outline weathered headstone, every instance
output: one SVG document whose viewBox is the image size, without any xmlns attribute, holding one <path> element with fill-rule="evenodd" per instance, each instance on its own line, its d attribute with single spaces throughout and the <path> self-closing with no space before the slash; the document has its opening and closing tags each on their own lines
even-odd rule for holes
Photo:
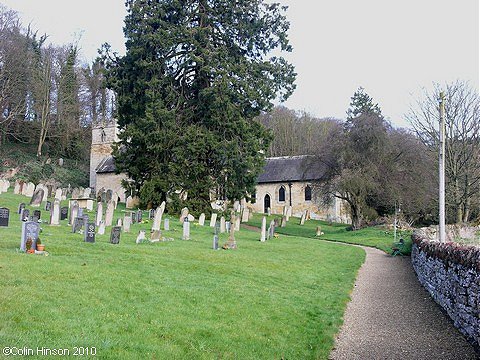
<svg viewBox="0 0 480 360">
<path fill-rule="evenodd" d="M 154 209 L 150 209 L 149 212 L 149 220 L 152 220 L 153 219 L 155 215 L 155 211 Z"/>
<path fill-rule="evenodd" d="M 21 244 L 20 247 L 23 252 L 24 251 L 26 250 L 26 244 L 28 239 L 32 239 L 32 248 L 36 250 L 36 243 L 38 239 L 40 231 L 40 226 L 39 224 L 35 222 L 30 222 L 28 221 L 23 223 L 22 224 Z"/>
<path fill-rule="evenodd" d="M 218 250 L 218 245 L 219 239 L 217 234 L 216 233 L 213 237 L 213 248 L 214 250 Z"/>
<path fill-rule="evenodd" d="M 127 233 L 131 232 L 130 231 L 130 227 L 132 222 L 132 218 L 130 216 L 126 216 L 124 217 L 123 226 L 123 231 Z"/>
<path fill-rule="evenodd" d="M 69 210 L 67 206 L 63 207 L 61 207 L 60 212 L 60 220 L 64 220 L 68 219 L 69 211 L 67 210 Z"/>
<path fill-rule="evenodd" d="M 287 222 L 287 217 L 285 214 L 283 217 L 282 215 L 281 223 L 281 227 L 285 227 Z"/>
<path fill-rule="evenodd" d="M 45 211 L 51 211 L 51 207 L 52 205 L 51 201 L 46 201 L 45 207 Z"/>
<path fill-rule="evenodd" d="M 273 219 L 270 223 L 270 227 L 269 228 L 270 230 L 268 235 L 269 239 L 270 239 L 274 238 L 275 232 L 276 224 L 274 220 Z"/>
<path fill-rule="evenodd" d="M 166 205 L 165 201 L 163 201 L 160 206 L 156 209 L 154 217 L 154 221 L 152 226 L 152 230 L 160 230 L 160 228 L 162 220 L 163 213 L 165 209 L 165 205 Z"/>
<path fill-rule="evenodd" d="M 201 213 L 199 217 L 198 223 L 200 226 L 204 226 L 205 218 L 205 214 L 203 213 Z"/>
<path fill-rule="evenodd" d="M 84 224 L 84 218 L 82 217 L 77 217 L 74 219 L 74 223 L 72 227 L 72 233 L 76 233 L 80 231 L 83 228 Z"/>
<path fill-rule="evenodd" d="M 105 233 L 105 223 L 102 219 L 102 221 L 100 221 L 98 228 L 98 234 L 100 235 L 104 235 Z"/>
<path fill-rule="evenodd" d="M 249 220 L 249 208 L 245 206 L 245 208 L 243 210 L 241 221 L 242 222 L 248 222 Z"/>
<path fill-rule="evenodd" d="M 271 209 L 269 206 L 267 209 L 267 216 L 271 216 Z"/>
<path fill-rule="evenodd" d="M 58 166 L 62 167 L 64 164 L 64 159 L 63 158 L 59 158 L 58 161 Z"/>
<path fill-rule="evenodd" d="M 70 211 L 69 224 L 72 225 L 73 225 L 74 219 L 78 216 L 79 212 L 79 207 L 77 201 L 74 201 L 71 207 Z"/>
<path fill-rule="evenodd" d="M 57 199 L 61 200 L 62 198 L 62 190 L 61 188 L 57 188 L 55 192 L 55 199 Z"/>
<path fill-rule="evenodd" d="M 83 191 L 82 197 L 84 198 L 88 198 L 86 199 L 90 198 L 91 189 L 89 188 L 85 188 Z"/>
<path fill-rule="evenodd" d="M 79 217 L 83 217 L 84 211 L 84 209 L 80 207 L 78 209 L 77 216 Z"/>
<path fill-rule="evenodd" d="M 226 229 L 225 218 L 223 215 L 220 219 L 220 233 L 225 233 Z"/>
<path fill-rule="evenodd" d="M 289 219 L 292 215 L 293 207 L 289 205 L 287 208 L 286 217 L 287 217 L 287 221 L 289 221 Z"/>
<path fill-rule="evenodd" d="M 9 213 L 11 211 L 7 208 L 0 208 L 0 227 L 8 227 L 9 221 Z"/>
<path fill-rule="evenodd" d="M 120 226 L 115 226 L 111 228 L 110 243 L 115 244 L 119 244 L 120 240 L 121 228 Z"/>
<path fill-rule="evenodd" d="M 170 219 L 166 218 L 164 220 L 164 229 L 165 231 L 169 231 L 170 230 L 169 227 L 169 220 Z"/>
<path fill-rule="evenodd" d="M 303 226 L 305 222 L 305 212 L 303 213 L 302 214 L 299 225 L 302 225 Z"/>
<path fill-rule="evenodd" d="M 117 221 L 117 226 L 123 227 L 122 226 L 122 219 L 118 218 Z"/>
<path fill-rule="evenodd" d="M 110 189 L 109 188 L 106 192 L 106 201 L 108 202 L 112 200 L 113 196 L 113 191 Z"/>
<path fill-rule="evenodd" d="M 98 201 L 97 206 L 96 220 L 95 222 L 98 227 L 103 218 L 103 203 Z"/>
<path fill-rule="evenodd" d="M 226 221 L 225 224 L 225 229 L 228 234 L 230 231 L 231 226 L 231 222 L 230 221 Z"/>
<path fill-rule="evenodd" d="M 18 195 L 21 194 L 21 193 L 23 182 L 19 181 L 21 180 L 16 180 L 14 188 L 14 194 Z"/>
<path fill-rule="evenodd" d="M 39 210 L 34 210 L 33 215 L 33 217 L 37 218 L 39 221 L 41 218 L 41 211 Z"/>
<path fill-rule="evenodd" d="M 190 238 L 190 222 L 188 219 L 188 217 L 185 217 L 183 220 L 183 234 L 182 239 L 185 240 L 189 240 Z"/>
<path fill-rule="evenodd" d="M 142 219 L 143 215 L 142 210 L 138 210 L 136 214 L 136 219 L 137 223 L 141 223 L 142 221 Z"/>
<path fill-rule="evenodd" d="M 86 227 L 84 234 L 84 240 L 85 242 L 94 243 L 95 241 L 95 232 L 96 228 L 95 223 L 88 223 L 87 222 Z"/>
<path fill-rule="evenodd" d="M 237 249 L 237 246 L 234 233 L 235 233 L 235 226 L 231 226 L 228 240 L 227 241 L 224 245 L 223 247 L 226 249 Z M 240 222 L 240 217 L 237 217 L 232 211 L 231 218 L 231 222 L 235 224 L 238 222 L 239 224 Z"/>
<path fill-rule="evenodd" d="M 317 226 L 316 231 L 316 236 L 321 236 L 323 234 L 321 230 L 321 226 Z"/>
<path fill-rule="evenodd" d="M 215 226 L 217 219 L 217 215 L 216 213 L 212 213 L 211 216 L 210 223 L 210 227 L 215 227 Z"/>
<path fill-rule="evenodd" d="M 263 242 L 267 241 L 266 240 L 266 217 L 264 216 L 262 217 L 261 232 L 260 241 Z"/>
<path fill-rule="evenodd" d="M 41 188 L 35 191 L 35 192 L 32 196 L 30 201 L 30 205 L 33 207 L 38 207 L 40 206 L 43 199 L 44 194 L 44 190 Z"/>
<path fill-rule="evenodd" d="M 34 195 L 35 189 L 35 185 L 31 182 L 29 182 L 29 183 L 23 186 L 23 195 L 28 196 L 26 197 L 31 197 Z M 42 200 L 43 198 L 43 193 L 42 195 Z"/>
<path fill-rule="evenodd" d="M 55 199 L 54 201 L 53 208 L 51 215 L 50 224 L 53 225 L 59 225 L 60 218 L 60 203 L 59 199 Z M 68 207 L 67 210 L 68 212 Z"/>
<path fill-rule="evenodd" d="M 86 202 L 86 206 L 87 210 L 91 211 L 93 210 L 94 202 L 92 199 L 88 199 Z"/>
<path fill-rule="evenodd" d="M 136 244 L 142 243 L 142 242 L 146 240 L 145 231 L 146 230 L 140 230 L 138 235 L 136 239 Z"/>
<path fill-rule="evenodd" d="M 105 217 L 105 225 L 107 226 L 111 226 L 113 221 L 114 205 L 112 201 L 108 201 L 107 204 L 106 212 Z"/>
<path fill-rule="evenodd" d="M 235 231 L 240 231 L 241 220 L 240 216 L 235 216 L 234 227 Z"/>
<path fill-rule="evenodd" d="M 24 210 L 22 209 L 25 209 L 26 204 L 24 203 L 20 203 L 18 207 L 18 214 L 22 214 L 20 213 Z"/>
<path fill-rule="evenodd" d="M 20 220 L 23 221 L 28 221 L 30 216 L 30 212 L 29 209 L 23 209 L 21 214 L 20 216 Z"/>
</svg>

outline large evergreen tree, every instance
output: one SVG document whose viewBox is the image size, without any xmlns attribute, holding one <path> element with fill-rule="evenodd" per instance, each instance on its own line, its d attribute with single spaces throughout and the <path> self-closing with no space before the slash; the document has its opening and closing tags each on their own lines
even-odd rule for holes
<svg viewBox="0 0 480 360">
<path fill-rule="evenodd" d="M 109 74 L 110 86 L 117 92 L 118 106 L 118 123 L 121 130 L 119 145 L 114 153 L 118 170 L 126 172 L 131 179 L 130 189 L 139 195 L 144 204 L 150 202 L 154 205 L 168 198 L 172 199 L 172 205 L 186 205 L 195 211 L 205 211 L 210 202 L 210 191 L 216 189 L 221 197 L 236 200 L 253 193 L 257 175 L 262 169 L 264 154 L 270 142 L 270 133 L 253 118 L 262 111 L 270 109 L 275 98 L 286 99 L 294 89 L 294 68 L 281 57 L 269 57 L 274 49 L 291 51 L 286 34 L 289 26 L 283 13 L 285 9 L 276 4 L 266 4 L 261 0 L 130 0 L 126 2 L 128 12 L 125 22 L 126 56 L 114 60 Z M 185 202 L 178 194 L 187 190 L 189 196 Z"/>
</svg>

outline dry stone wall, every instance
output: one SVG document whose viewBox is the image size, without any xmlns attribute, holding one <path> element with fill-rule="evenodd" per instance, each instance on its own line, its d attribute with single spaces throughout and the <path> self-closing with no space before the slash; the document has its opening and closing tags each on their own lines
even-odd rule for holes
<svg viewBox="0 0 480 360">
<path fill-rule="evenodd" d="M 425 287 L 432 297 L 445 311 L 453 321 L 455 326 L 461 331 L 478 350 L 480 349 L 480 315 L 479 311 L 480 303 L 480 248 L 472 246 L 463 246 L 452 242 L 442 243 L 427 240 L 423 231 L 417 231 L 413 233 L 412 260 L 413 267 L 421 284 Z"/>
</svg>

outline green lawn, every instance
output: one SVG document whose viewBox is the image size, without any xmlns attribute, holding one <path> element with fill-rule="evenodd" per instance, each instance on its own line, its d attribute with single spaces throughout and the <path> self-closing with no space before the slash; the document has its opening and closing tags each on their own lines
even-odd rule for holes
<svg viewBox="0 0 480 360">
<path fill-rule="evenodd" d="M 10 193 L 0 195 L 0 206 L 11 208 L 10 227 L 0 229 L 0 347 L 54 348 L 95 347 L 98 359 L 327 359 L 336 334 L 358 270 L 365 257 L 363 249 L 294 236 L 285 236 L 263 243 L 258 241 L 259 233 L 243 230 L 237 234 L 238 250 L 211 250 L 213 229 L 192 224 L 190 241 L 181 241 L 181 228 L 176 216 L 171 219 L 171 231 L 163 233 L 175 241 L 152 244 L 134 244 L 139 229 L 149 230 L 151 224 L 133 224 L 131 234 L 123 234 L 119 245 L 109 244 L 109 227 L 105 235 L 98 236 L 95 244 L 83 243 L 83 235 L 71 233 L 65 220 L 59 227 L 42 225 L 41 238 L 50 256 L 29 255 L 19 252 L 20 238 L 20 223 L 16 210 L 21 201 L 28 203 L 28 198 Z M 117 209 L 115 219 L 123 214 L 121 206 Z M 222 234 L 220 245 L 226 240 L 226 235 Z M 42 210 L 42 218 L 48 214 Z"/>
<path fill-rule="evenodd" d="M 392 253 L 392 247 L 394 244 L 394 237 L 393 230 L 387 230 L 384 226 L 369 227 L 354 231 L 347 230 L 348 225 L 344 224 L 334 223 L 330 224 L 324 221 L 312 220 L 306 221 L 304 225 L 300 225 L 300 219 L 292 217 L 285 227 L 276 227 L 276 233 L 281 234 L 305 237 L 354 244 L 362 245 L 377 248 L 388 253 Z M 405 240 L 404 254 L 410 254 L 411 248 L 411 242 L 410 233 L 397 233 L 398 239 L 403 236 Z M 253 218 L 247 224 L 260 228 L 263 214 L 254 214 Z M 322 231 L 325 234 L 317 238 L 316 233 L 317 226 L 321 226 Z M 282 218 L 278 215 L 273 215 L 267 218 L 267 228 L 273 218 Z"/>
</svg>

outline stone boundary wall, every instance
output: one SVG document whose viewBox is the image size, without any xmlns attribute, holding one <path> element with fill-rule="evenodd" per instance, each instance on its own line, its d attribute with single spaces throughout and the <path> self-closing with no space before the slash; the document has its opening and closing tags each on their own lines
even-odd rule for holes
<svg viewBox="0 0 480 360">
<path fill-rule="evenodd" d="M 466 246 L 450 242 L 441 244 L 437 241 L 426 240 L 426 234 L 420 230 L 416 230 L 412 236 L 413 240 L 411 258 L 413 267 L 421 284 L 425 287 L 432 297 L 445 311 L 453 321 L 455 326 L 462 332 L 479 352 L 480 345 L 480 248 L 472 246 Z"/>
</svg>

